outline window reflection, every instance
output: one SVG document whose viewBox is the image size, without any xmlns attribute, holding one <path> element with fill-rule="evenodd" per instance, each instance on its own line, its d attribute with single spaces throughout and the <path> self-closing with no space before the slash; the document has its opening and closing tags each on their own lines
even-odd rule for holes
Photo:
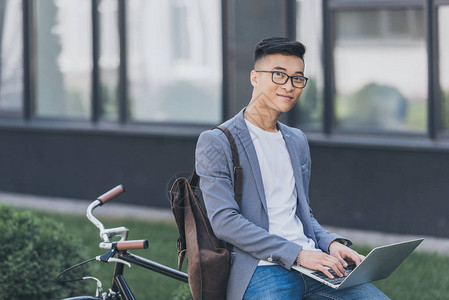
<svg viewBox="0 0 449 300">
<path fill-rule="evenodd" d="M 439 55 L 440 63 L 439 67 L 440 79 L 441 101 L 442 107 L 442 126 L 445 130 L 449 130 L 449 6 L 443 6 L 438 9 L 439 43 Z"/>
<path fill-rule="evenodd" d="M 22 0 L 5 0 L 0 2 L 0 112 L 3 115 L 19 115 L 22 109 L 23 97 L 23 52 L 22 29 Z"/>
<path fill-rule="evenodd" d="M 298 124 L 301 128 L 320 129 L 323 121 L 323 111 L 324 101 L 323 95 L 324 83 L 323 68 L 321 56 L 322 52 L 322 1 L 307 1 L 297 0 L 297 40 L 301 42 L 305 45 L 307 50 L 305 56 L 305 76 L 309 77 L 309 81 L 300 98 L 295 112 L 298 120 Z"/>
<path fill-rule="evenodd" d="M 90 117 L 91 111 L 91 83 L 92 61 L 92 33 L 91 10 L 91 1 L 87 0 L 72 1 L 68 0 L 55 0 L 53 1 L 35 1 L 36 13 L 36 70 L 37 74 L 36 83 L 36 115 L 41 117 L 64 118 L 79 118 L 86 119 Z"/>
<path fill-rule="evenodd" d="M 99 45 L 100 53 L 99 59 L 101 95 L 101 118 L 107 120 L 118 120 L 118 95 L 119 75 L 120 55 L 118 27 L 118 0 L 101 0 L 99 3 L 98 8 L 100 23 L 100 41 Z"/>
<path fill-rule="evenodd" d="M 144 0 L 129 0 L 127 4 L 128 75 L 129 85 L 128 89 L 131 119 L 139 121 L 172 122 L 217 123 L 221 120 L 222 71 L 221 24 L 221 5 L 219 0 L 174 0 L 170 1 Z"/>
<path fill-rule="evenodd" d="M 424 16 L 423 10 L 403 9 L 405 10 L 347 11 L 340 11 L 335 13 L 336 27 L 336 37 L 334 53 L 336 94 L 335 102 L 337 127 L 344 129 L 422 132 L 426 131 L 427 115 L 426 109 L 427 87 L 427 69 Z"/>
</svg>

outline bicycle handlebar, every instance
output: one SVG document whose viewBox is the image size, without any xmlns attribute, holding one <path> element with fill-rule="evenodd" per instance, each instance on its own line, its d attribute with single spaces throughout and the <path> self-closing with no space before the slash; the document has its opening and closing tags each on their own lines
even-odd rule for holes
<svg viewBox="0 0 449 300">
<path fill-rule="evenodd" d="M 101 203 L 99 204 L 102 205 L 109 201 L 115 197 L 121 194 L 125 191 L 125 188 L 122 186 L 124 185 L 119 185 L 115 187 L 97 198 Z"/>
<path fill-rule="evenodd" d="M 123 193 L 125 189 L 123 185 L 119 185 L 100 196 L 88 206 L 86 213 L 87 218 L 100 230 L 100 236 L 105 244 L 111 242 L 111 238 L 118 235 L 122 237 L 122 240 L 126 240 L 128 229 L 123 227 L 110 229 L 105 229 L 103 224 L 96 218 L 95 218 L 93 214 L 93 210 L 99 206 L 101 206 L 115 197 Z M 104 243 L 100 243 L 100 249 L 101 245 Z M 107 246 L 104 247 L 108 248 Z"/>
<path fill-rule="evenodd" d="M 135 240 L 127 241 L 127 235 L 129 230 L 124 227 L 113 228 L 109 229 L 105 229 L 103 224 L 96 218 L 94 217 L 93 212 L 95 208 L 104 204 L 125 191 L 124 185 L 119 185 L 100 196 L 93 202 L 89 206 L 86 213 L 87 217 L 96 227 L 100 229 L 100 237 L 102 238 L 103 242 L 98 245 L 102 249 L 111 249 L 112 243 L 111 239 L 116 236 L 120 236 L 122 240 L 115 242 L 117 250 L 148 249 L 148 240 Z"/>
<path fill-rule="evenodd" d="M 130 240 L 128 241 L 119 241 L 116 246 L 117 248 L 117 250 L 123 250 L 142 249 L 147 249 L 149 244 L 148 241 L 149 240 Z"/>
<path fill-rule="evenodd" d="M 170 277 L 186 282 L 188 281 L 186 274 L 167 267 L 131 254 L 126 250 L 141 249 L 147 249 L 149 245 L 148 240 L 126 240 L 129 230 L 124 227 L 105 229 L 104 226 L 93 214 L 94 209 L 104 204 L 125 191 L 123 185 L 119 185 L 100 196 L 89 205 L 86 212 L 87 217 L 100 231 L 100 236 L 103 241 L 99 245 L 100 249 L 109 249 L 107 253 L 103 254 L 67 269 L 60 274 L 58 278 L 65 272 L 85 263 L 95 260 L 108 263 L 122 264 L 131 267 L 131 263 L 142 266 L 146 268 L 163 274 Z M 124 292 L 121 287 L 114 287 L 107 293 L 102 291 L 101 283 L 98 279 L 91 277 L 84 277 L 76 280 L 93 279 L 97 281 L 97 295 L 102 295 L 101 299 L 110 299 L 115 298 L 118 291 Z M 116 266 L 114 273 L 114 278 L 122 276 L 123 270 Z M 121 236 L 121 240 L 114 242 L 111 238 Z M 125 282 L 124 288 L 129 289 Z M 98 296 L 94 299 L 100 299 Z M 115 285 L 115 279 L 113 284 Z"/>
</svg>

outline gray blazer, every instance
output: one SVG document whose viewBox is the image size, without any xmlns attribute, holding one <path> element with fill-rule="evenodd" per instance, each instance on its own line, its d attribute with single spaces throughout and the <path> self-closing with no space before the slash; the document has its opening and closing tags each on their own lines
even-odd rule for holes
<svg viewBox="0 0 449 300">
<path fill-rule="evenodd" d="M 229 143 L 224 133 L 216 129 L 203 132 L 198 139 L 196 150 L 196 170 L 200 178 L 200 184 L 208 216 L 215 234 L 221 239 L 234 245 L 231 261 L 230 273 L 227 290 L 227 299 L 242 299 L 248 285 L 259 261 L 270 259 L 289 271 L 302 247 L 281 237 L 268 232 L 269 223 L 261 173 L 255 149 L 249 132 L 243 117 L 244 108 L 240 113 L 223 124 L 232 134 L 236 142 L 243 171 L 243 182 L 242 201 L 240 209 L 234 199 L 233 180 L 233 169 L 232 156 Z M 283 135 L 292 162 L 298 198 L 298 203 L 296 213 L 302 222 L 306 236 L 312 239 L 319 248 L 326 252 L 331 242 L 342 237 L 328 232 L 321 226 L 313 216 L 309 206 L 308 191 L 311 167 L 311 161 L 308 143 L 305 136 L 301 130 L 277 123 Z"/>
</svg>

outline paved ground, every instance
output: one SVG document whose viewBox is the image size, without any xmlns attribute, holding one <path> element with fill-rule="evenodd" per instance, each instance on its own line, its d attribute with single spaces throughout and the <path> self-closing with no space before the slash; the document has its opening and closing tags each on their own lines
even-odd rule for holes
<svg viewBox="0 0 449 300">
<path fill-rule="evenodd" d="M 424 242 L 417 248 L 418 251 L 433 252 L 449 255 L 449 238 L 446 239 L 427 236 L 403 235 L 386 233 L 371 231 L 365 231 L 325 226 L 329 230 L 340 234 L 354 241 L 354 243 L 368 245 L 373 247 L 421 237 L 425 238 Z M 79 214 L 83 216 L 90 201 L 69 199 L 52 197 L 46 197 L 0 192 L 0 203 L 6 203 L 18 207 L 29 208 L 35 210 L 48 211 L 60 213 Z M 99 217 L 104 216 L 120 218 L 125 218 L 129 217 L 146 220 L 153 220 L 174 222 L 173 215 L 169 209 L 160 209 L 110 202 L 95 211 L 95 215 Z"/>
</svg>

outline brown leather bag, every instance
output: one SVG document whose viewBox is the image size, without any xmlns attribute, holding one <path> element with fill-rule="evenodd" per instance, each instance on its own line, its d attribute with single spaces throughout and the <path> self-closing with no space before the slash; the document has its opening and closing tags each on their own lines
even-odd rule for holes
<svg viewBox="0 0 449 300">
<path fill-rule="evenodd" d="M 187 270 L 190 288 L 192 295 L 195 300 L 218 300 L 226 298 L 226 289 L 229 272 L 230 260 L 232 245 L 226 244 L 215 236 L 212 229 L 208 218 L 200 201 L 199 177 L 194 169 L 193 173 L 189 179 L 183 177 L 176 179 L 170 190 L 170 203 L 179 231 L 179 237 L 177 242 L 178 254 L 178 267 L 180 271 L 186 252 L 187 254 Z M 236 145 L 232 135 L 226 127 L 216 127 L 224 132 L 228 138 L 231 148 L 234 167 L 234 185 L 235 199 L 240 207 L 240 202 L 242 190 L 242 170 L 240 166 L 238 153 Z"/>
</svg>

